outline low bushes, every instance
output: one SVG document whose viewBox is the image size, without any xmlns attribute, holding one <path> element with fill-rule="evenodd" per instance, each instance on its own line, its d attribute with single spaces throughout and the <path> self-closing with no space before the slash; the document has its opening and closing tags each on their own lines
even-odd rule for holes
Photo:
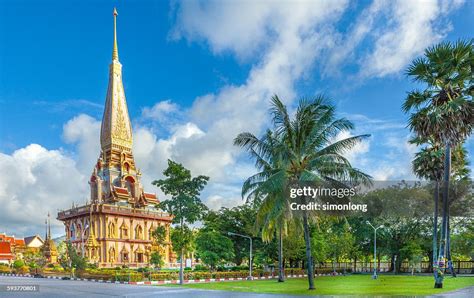
<svg viewBox="0 0 474 298">
<path fill-rule="evenodd" d="M 8 274 L 12 273 L 12 271 L 9 267 L 9 266 L 1 264 L 0 267 L 0 273 Z"/>
<path fill-rule="evenodd" d="M 350 273 L 352 272 L 352 270 L 351 268 L 347 268 L 345 271 L 343 268 L 338 268 L 334 270 L 331 268 L 322 268 L 318 269 L 315 269 L 315 274 L 332 274 L 335 272 L 339 274 Z"/>
</svg>

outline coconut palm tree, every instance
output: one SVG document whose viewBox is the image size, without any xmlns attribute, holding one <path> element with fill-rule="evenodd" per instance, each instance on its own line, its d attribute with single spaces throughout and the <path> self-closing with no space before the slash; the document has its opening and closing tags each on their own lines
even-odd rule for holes
<svg viewBox="0 0 474 298">
<path fill-rule="evenodd" d="M 255 161 L 255 165 L 260 172 L 248 178 L 244 183 L 242 189 L 242 197 L 252 201 L 259 206 L 255 224 L 256 229 L 261 230 L 263 240 L 269 242 L 278 233 L 278 249 L 279 271 L 278 282 L 284 282 L 283 249 L 283 236 L 286 236 L 286 225 L 291 216 L 288 206 L 288 202 L 284 196 L 284 188 L 285 182 L 273 183 L 276 177 L 285 177 L 283 160 L 280 155 L 281 151 L 281 144 L 274 136 L 271 130 L 267 130 L 265 136 L 260 139 L 250 133 L 242 133 L 237 136 L 234 141 L 234 145 L 242 147 L 246 150 Z"/>
<path fill-rule="evenodd" d="M 406 113 L 410 113 L 409 124 L 410 129 L 421 139 L 431 139 L 438 143 L 443 144 L 445 148 L 444 160 L 443 215 L 439 256 L 444 259 L 446 252 L 447 236 L 449 183 L 451 170 L 451 149 L 463 142 L 472 132 L 474 121 L 474 105 L 472 99 L 474 92 L 473 84 L 474 80 L 472 69 L 474 62 L 473 40 L 465 41 L 461 40 L 455 43 L 443 42 L 425 50 L 424 56 L 414 60 L 407 70 L 407 75 L 413 78 L 415 82 L 426 84 L 425 90 L 410 91 L 402 107 Z M 442 287 L 442 282 L 435 282 L 435 287 Z"/>
<path fill-rule="evenodd" d="M 312 100 L 300 99 L 295 116 L 291 118 L 287 108 L 276 94 L 271 100 L 271 109 L 272 121 L 274 126 L 273 139 L 277 141 L 279 168 L 265 174 L 265 181 L 261 189 L 269 193 L 278 191 L 284 194 L 288 185 L 311 182 L 317 182 L 342 183 L 343 181 L 370 184 L 370 176 L 352 167 L 350 162 L 342 155 L 369 136 L 365 135 L 354 136 L 340 140 L 336 140 L 340 133 L 353 129 L 353 124 L 345 118 L 337 119 L 335 115 L 335 109 L 324 96 L 318 96 Z M 306 251 L 308 281 L 310 290 L 314 289 L 314 281 L 313 260 L 311 252 L 311 242 L 310 225 L 315 216 L 307 211 L 302 211 L 298 218 L 303 226 Z M 249 144 L 257 140 L 250 138 L 241 144 Z M 261 152 L 269 152 L 268 147 L 262 145 Z"/>
</svg>

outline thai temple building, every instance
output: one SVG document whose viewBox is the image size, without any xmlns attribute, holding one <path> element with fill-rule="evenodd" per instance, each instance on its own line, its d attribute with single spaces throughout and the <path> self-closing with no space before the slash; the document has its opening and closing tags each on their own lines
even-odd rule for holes
<svg viewBox="0 0 474 298">
<path fill-rule="evenodd" d="M 109 67 L 109 80 L 100 136 L 101 152 L 90 177 L 90 201 L 81 206 L 72 206 L 70 210 L 59 211 L 57 218 L 65 224 L 66 241 L 70 241 L 79 253 L 100 267 L 113 267 L 125 265 L 129 267 L 141 267 L 148 266 L 150 258 L 152 252 L 159 252 L 165 262 L 165 268 L 175 262 L 175 257 L 172 252 L 169 236 L 169 229 L 173 217 L 156 207 L 159 202 L 155 194 L 145 192 L 140 181 L 141 175 L 140 170 L 136 166 L 132 150 L 132 131 L 122 79 L 122 65 L 119 61 L 117 38 L 117 12 L 114 8 L 113 18 L 114 22 L 112 61 Z M 159 226 L 165 226 L 167 233 L 167 242 L 163 245 L 158 245 L 153 241 L 152 232 Z"/>
<path fill-rule="evenodd" d="M 41 248 L 40 249 L 44 257 L 50 265 L 51 264 L 58 264 L 58 252 L 55 244 L 53 238 L 52 240 L 51 235 L 50 214 L 48 212 L 48 218 L 45 223 L 46 223 L 46 231 L 45 240 Z"/>
</svg>

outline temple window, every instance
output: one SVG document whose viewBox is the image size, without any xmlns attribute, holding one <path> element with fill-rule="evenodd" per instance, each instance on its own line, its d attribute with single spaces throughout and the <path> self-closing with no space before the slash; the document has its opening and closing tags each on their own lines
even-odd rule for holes
<svg viewBox="0 0 474 298">
<path fill-rule="evenodd" d="M 124 224 L 123 223 L 120 229 L 121 238 L 123 238 L 121 239 L 128 237 L 128 229 L 126 225 Z"/>
<path fill-rule="evenodd" d="M 78 238 L 82 237 L 82 229 L 81 224 L 78 224 L 76 230 L 76 237 Z"/>
<path fill-rule="evenodd" d="M 109 262 L 115 262 L 115 250 L 112 246 L 109 250 Z"/>
<path fill-rule="evenodd" d="M 130 167 L 129 163 L 125 162 L 124 165 L 125 170 L 128 174 L 130 171 Z"/>
<path fill-rule="evenodd" d="M 115 224 L 112 222 L 110 222 L 108 226 L 108 238 L 115 238 Z"/>
<path fill-rule="evenodd" d="M 149 236 L 149 240 L 153 240 L 153 228 L 152 226 L 149 230 L 149 234 L 148 232 Z"/>
<path fill-rule="evenodd" d="M 71 240 L 75 240 L 75 229 L 74 224 L 72 224 L 70 230 L 70 238 Z"/>
<path fill-rule="evenodd" d="M 141 226 L 139 224 L 135 229 L 135 239 L 142 239 L 143 237 L 143 230 Z"/>
</svg>

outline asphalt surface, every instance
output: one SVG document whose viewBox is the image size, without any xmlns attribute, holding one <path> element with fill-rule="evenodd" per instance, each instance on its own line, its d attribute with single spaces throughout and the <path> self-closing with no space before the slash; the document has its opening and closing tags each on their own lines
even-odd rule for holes
<svg viewBox="0 0 474 298">
<path fill-rule="evenodd" d="M 242 293 L 184 288 L 160 286 L 151 286 L 119 284 L 104 283 L 85 281 L 62 280 L 38 278 L 16 277 L 0 276 L 0 287 L 7 285 L 39 285 L 39 291 L 25 293 L 0 291 L 0 297 L 42 297 L 46 298 L 65 297 L 79 297 L 83 298 L 96 297 L 150 297 L 165 296 L 175 298 L 215 298 L 219 297 L 230 298 L 246 297 L 255 298 L 282 298 L 297 297 L 301 298 L 301 296 L 278 295 L 268 294 Z"/>
<path fill-rule="evenodd" d="M 86 281 L 79 281 L 48 279 L 38 278 L 16 277 L 0 276 L 0 288 L 6 285 L 39 285 L 39 292 L 7 292 L 0 290 L 0 297 L 43 297 L 47 298 L 64 297 L 79 297 L 83 298 L 96 297 L 154 297 L 167 296 L 171 298 L 222 298 L 236 298 L 240 297 L 261 298 L 283 298 L 296 297 L 300 298 L 306 296 L 298 296 L 267 294 L 245 293 L 232 292 L 184 288 L 160 286 L 147 286 L 119 284 L 102 283 Z M 438 295 L 430 296 L 432 298 L 470 298 L 474 297 L 474 287 L 467 288 L 452 292 Z M 349 297 L 347 296 L 318 296 L 321 297 Z M 356 296 L 360 298 L 364 296 Z"/>
</svg>

